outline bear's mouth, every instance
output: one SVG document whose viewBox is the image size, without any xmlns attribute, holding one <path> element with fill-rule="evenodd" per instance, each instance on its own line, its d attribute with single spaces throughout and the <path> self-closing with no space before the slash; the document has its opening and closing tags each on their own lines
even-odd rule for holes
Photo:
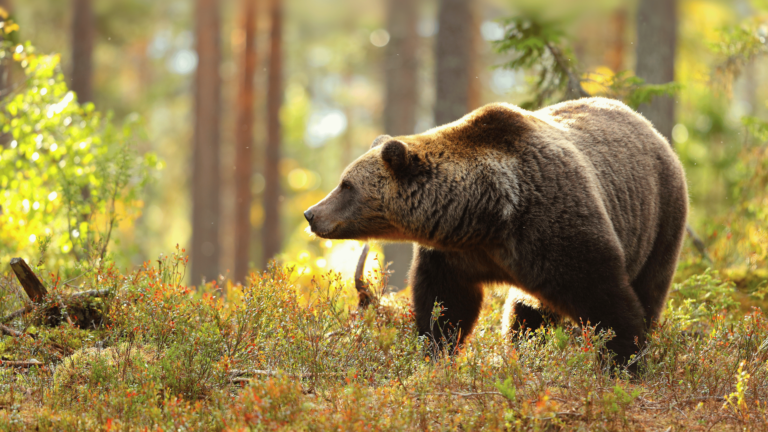
<svg viewBox="0 0 768 432">
<path fill-rule="evenodd" d="M 338 226 L 338 224 L 334 226 L 328 230 L 323 231 L 319 231 L 314 228 L 311 225 L 307 227 L 306 231 L 317 236 L 322 238 L 326 238 L 335 231 Z"/>
</svg>

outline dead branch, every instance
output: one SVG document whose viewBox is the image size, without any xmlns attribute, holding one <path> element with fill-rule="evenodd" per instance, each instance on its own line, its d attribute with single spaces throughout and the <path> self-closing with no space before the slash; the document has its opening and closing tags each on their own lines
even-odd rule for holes
<svg viewBox="0 0 768 432">
<path fill-rule="evenodd" d="M 33 310 L 34 310 L 34 306 L 32 305 L 28 305 L 23 308 L 15 311 L 1 318 L 0 319 L 0 323 L 4 324 L 8 322 Z"/>
<path fill-rule="evenodd" d="M 238 370 L 234 369 L 229 371 L 229 377 L 232 382 L 248 382 L 254 378 L 245 377 L 248 375 L 265 376 L 271 377 L 284 375 L 295 378 L 304 379 L 322 376 L 343 376 L 347 374 L 339 372 L 337 373 L 330 372 L 326 373 L 287 373 L 269 370 Z"/>
<path fill-rule="evenodd" d="M 564 57 L 560 49 L 548 43 L 546 46 L 556 62 L 561 69 L 566 72 L 568 79 L 566 90 L 565 100 L 577 99 L 583 97 L 590 97 L 589 93 L 585 91 L 581 84 L 582 81 L 574 71 L 571 65 Z"/>
<path fill-rule="evenodd" d="M 503 394 L 499 392 L 458 392 L 448 391 L 446 392 L 440 392 L 418 393 L 414 393 L 410 395 L 415 396 L 447 396 L 468 397 L 485 396 L 489 395 L 494 396 L 503 396 Z"/>
<path fill-rule="evenodd" d="M 0 334 L 8 335 L 14 337 L 19 337 L 23 335 L 24 333 L 15 330 L 11 328 L 4 325 L 0 324 Z"/>
<path fill-rule="evenodd" d="M 371 291 L 370 291 L 368 283 L 364 281 L 363 277 L 365 262 L 370 249 L 369 245 L 367 242 L 363 248 L 362 252 L 358 261 L 355 273 L 355 286 L 357 290 L 359 298 L 358 309 L 365 309 L 375 300 Z"/>
<path fill-rule="evenodd" d="M 0 366 L 5 367 L 27 368 L 34 366 L 41 366 L 45 364 L 37 360 L 32 359 L 27 361 L 8 361 L 0 360 Z"/>
<path fill-rule="evenodd" d="M 692 402 L 706 401 L 710 400 L 720 402 L 724 402 L 728 399 L 722 396 L 705 396 L 703 397 L 695 397 L 686 399 L 681 402 L 685 402 L 683 403 Z"/>
<path fill-rule="evenodd" d="M 20 283 L 31 300 L 36 303 L 41 303 L 48 293 L 46 288 L 24 260 L 21 258 L 13 258 L 10 263 L 11 267 L 16 275 Z"/>
<path fill-rule="evenodd" d="M 101 290 L 91 290 L 73 293 L 70 296 L 70 298 L 93 297 L 104 297 L 110 294 L 112 290 L 106 289 Z"/>
<path fill-rule="evenodd" d="M 686 224 L 686 230 L 688 235 L 691 239 L 693 244 L 705 261 L 709 262 L 710 264 L 714 262 L 710 257 L 707 252 L 706 247 L 702 239 L 697 235 L 689 224 Z"/>
</svg>

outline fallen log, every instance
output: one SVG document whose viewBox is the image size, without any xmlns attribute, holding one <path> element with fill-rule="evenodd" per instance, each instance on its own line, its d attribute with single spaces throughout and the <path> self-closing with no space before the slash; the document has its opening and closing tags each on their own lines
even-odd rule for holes
<svg viewBox="0 0 768 432">
<path fill-rule="evenodd" d="M 22 258 L 13 258 L 10 264 L 20 283 L 34 304 L 27 306 L 1 318 L 0 323 L 6 323 L 29 312 L 39 311 L 38 321 L 45 325 L 56 326 L 63 320 L 81 328 L 98 328 L 102 323 L 104 318 L 100 309 L 90 306 L 91 302 L 85 299 L 93 297 L 103 297 L 109 295 L 111 291 L 107 289 L 98 289 L 66 294 L 60 294 L 46 302 L 48 292 L 44 285 Z"/>
<path fill-rule="evenodd" d="M 28 296 L 34 303 L 41 303 L 48 293 L 46 288 L 37 276 L 22 258 L 14 258 L 10 261 L 10 265 Z"/>
<path fill-rule="evenodd" d="M 70 299 L 78 299 L 88 297 L 105 297 L 109 295 L 112 291 L 108 289 L 104 289 L 102 290 L 91 290 L 73 293 L 67 296 Z M 0 324 L 4 324 L 9 322 L 14 319 L 32 311 L 36 308 L 32 305 L 27 305 L 25 307 L 15 311 L 1 318 L 0 319 Z"/>
</svg>

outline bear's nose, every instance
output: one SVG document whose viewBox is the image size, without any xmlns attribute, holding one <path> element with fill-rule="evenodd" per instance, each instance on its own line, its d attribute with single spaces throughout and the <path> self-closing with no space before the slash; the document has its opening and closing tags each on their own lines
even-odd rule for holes
<svg viewBox="0 0 768 432">
<path fill-rule="evenodd" d="M 304 215 L 307 221 L 311 223 L 314 217 L 314 215 L 311 210 L 304 211 Z"/>
</svg>

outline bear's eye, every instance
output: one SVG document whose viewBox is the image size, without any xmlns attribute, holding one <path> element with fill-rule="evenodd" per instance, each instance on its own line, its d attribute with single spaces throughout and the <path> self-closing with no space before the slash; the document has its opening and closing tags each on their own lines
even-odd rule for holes
<svg viewBox="0 0 768 432">
<path fill-rule="evenodd" d="M 341 185 L 341 189 L 348 190 L 349 190 L 353 187 L 352 186 L 349 182 L 345 180 L 346 181 L 342 181 Z"/>
</svg>

